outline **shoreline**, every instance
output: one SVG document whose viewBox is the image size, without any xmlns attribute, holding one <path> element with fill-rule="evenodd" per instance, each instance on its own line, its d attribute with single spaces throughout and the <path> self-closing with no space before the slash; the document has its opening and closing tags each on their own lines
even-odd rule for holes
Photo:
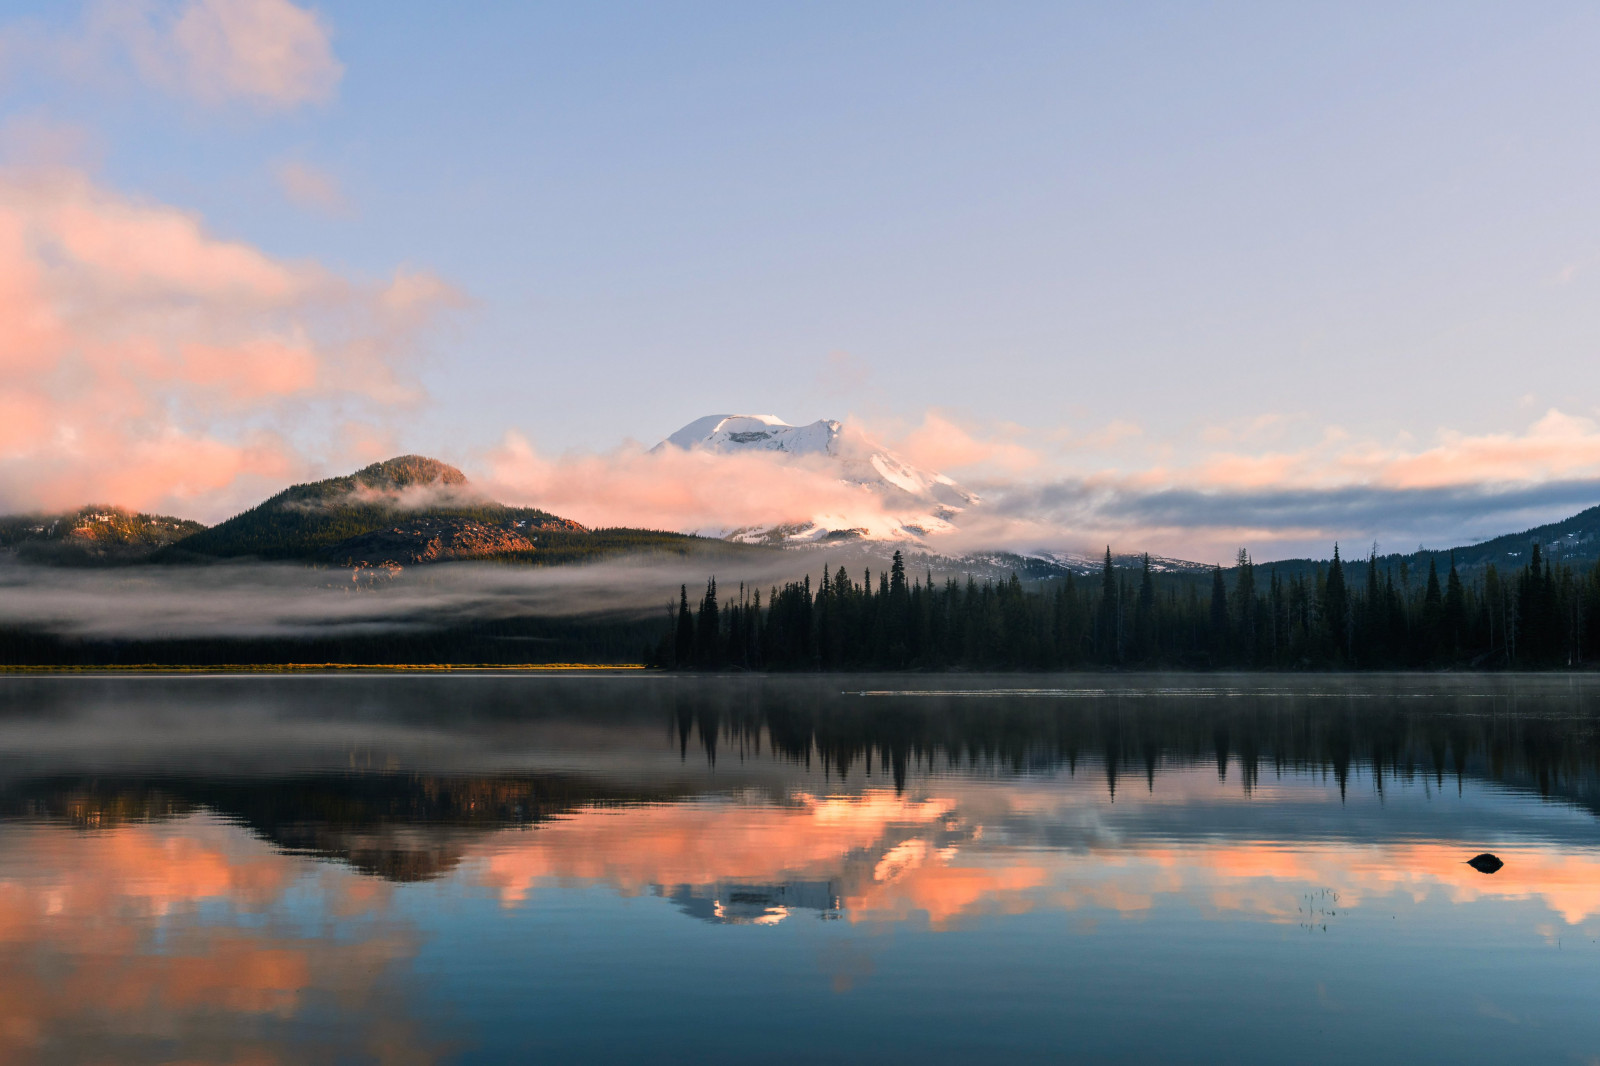
<svg viewBox="0 0 1600 1066">
<path fill-rule="evenodd" d="M 97 665 L 0 665 L 0 674 L 103 674 L 152 673 L 174 674 L 191 673 L 233 673 L 390 672 L 433 673 L 466 672 L 642 672 L 650 669 L 642 664 L 531 663 L 527 664 L 381 664 L 359 663 L 289 663 L 274 664 L 165 665 L 161 664 Z"/>
</svg>

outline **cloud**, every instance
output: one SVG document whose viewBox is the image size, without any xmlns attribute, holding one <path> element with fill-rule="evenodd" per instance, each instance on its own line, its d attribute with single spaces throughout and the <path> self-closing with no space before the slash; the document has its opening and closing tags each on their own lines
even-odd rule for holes
<svg viewBox="0 0 1600 1066">
<path fill-rule="evenodd" d="M 633 443 L 605 453 L 569 452 L 552 457 L 539 453 L 524 437 L 511 432 L 488 456 L 487 492 L 502 499 L 535 505 L 593 526 L 632 526 L 658 529 L 715 531 L 816 520 L 832 529 L 863 528 L 886 531 L 898 527 L 903 518 L 884 497 L 840 479 L 837 468 L 828 460 L 768 452 L 729 454 L 671 448 L 650 452 Z"/>
<path fill-rule="evenodd" d="M 866 360 L 845 351 L 834 351 L 829 353 L 817 374 L 816 383 L 819 393 L 830 398 L 850 398 L 858 396 L 869 389 L 872 379 L 872 368 Z"/>
<path fill-rule="evenodd" d="M 370 881 L 349 870 L 279 853 L 242 830 L 203 813 L 167 821 L 117 824 L 113 813 L 94 833 L 0 827 L 8 865 L 0 884 L 0 1061 L 33 1061 L 41 1057 L 76 1061 L 171 1062 L 171 1047 L 181 1046 L 192 1061 L 256 1063 L 367 1060 L 384 1061 L 396 1035 L 426 1058 L 432 1049 L 390 988 L 406 975 L 418 949 L 418 934 L 381 900 L 372 907 Z M 310 1014 L 325 1022 L 332 1036 L 309 1054 L 291 1027 Z M 305 924 L 306 911 L 340 922 L 340 937 L 319 936 Z"/>
<path fill-rule="evenodd" d="M 60 122 L 40 114 L 24 114 L 11 116 L 0 125 L 0 159 L 37 166 L 93 168 L 103 157 L 103 141 L 95 132 L 81 125 Z"/>
<path fill-rule="evenodd" d="M 1222 431 L 1152 439 L 1137 427 L 1115 423 L 1100 432 L 1050 436 L 1069 445 L 1051 461 L 1019 426 L 970 427 L 939 411 L 929 411 L 914 428 L 890 435 L 896 452 L 926 469 L 962 472 L 962 482 L 982 499 L 953 518 L 955 529 L 928 537 L 928 547 L 945 552 L 1006 548 L 1021 550 L 1144 550 L 1196 560 L 1226 560 L 1243 544 L 1259 559 L 1330 552 L 1334 541 L 1444 547 L 1539 525 L 1600 502 L 1600 426 L 1590 419 L 1551 409 L 1522 431 L 1473 434 L 1442 432 L 1423 445 L 1403 436 L 1388 444 L 1329 426 L 1304 447 L 1243 451 L 1249 440 L 1280 445 L 1292 420 L 1270 415 L 1240 421 Z M 841 480 L 838 466 L 774 453 L 730 455 L 623 447 L 611 452 L 544 455 L 514 433 L 487 457 L 489 491 L 589 522 L 708 532 L 813 520 L 830 528 L 889 530 L 914 519 L 896 511 L 896 500 Z"/>
<path fill-rule="evenodd" d="M 274 176 L 280 189 L 291 202 L 299 206 L 331 215 L 345 214 L 349 209 L 349 205 L 336 179 L 331 175 L 303 161 L 297 160 L 285 160 L 274 167 Z"/>
<path fill-rule="evenodd" d="M 1156 440 L 1141 440 L 1097 469 L 1035 471 L 1032 478 L 998 476 L 972 482 L 985 501 L 962 519 L 961 542 L 973 545 L 1083 549 L 1110 543 L 1120 550 L 1148 550 L 1202 560 L 1229 558 L 1241 543 L 1263 558 L 1310 553 L 1327 556 L 1334 541 L 1366 543 L 1375 538 L 1402 549 L 1420 542 L 1443 548 L 1552 521 L 1600 502 L 1600 423 L 1553 408 L 1521 430 L 1473 434 L 1444 430 L 1420 444 L 1404 433 L 1387 442 L 1329 426 L 1302 446 L 1245 450 L 1240 446 L 1253 441 L 1279 445 L 1293 420 L 1269 415 Z"/>
<path fill-rule="evenodd" d="M 1020 472 L 1037 466 L 1041 460 L 1038 452 L 1019 442 L 1020 427 L 1002 427 L 997 433 L 975 430 L 959 423 L 940 410 L 929 410 L 918 425 L 894 441 L 895 450 L 913 463 L 941 472 L 957 471 L 978 467 L 985 467 L 1014 472 Z"/>
<path fill-rule="evenodd" d="M 1042 483 L 984 486 L 986 508 L 964 529 L 964 539 L 1026 547 L 1090 547 L 1107 542 L 1119 550 L 1145 550 L 1204 561 L 1227 559 L 1239 545 L 1249 545 L 1259 560 L 1291 554 L 1327 555 L 1336 540 L 1364 546 L 1376 537 L 1395 550 L 1407 550 L 1421 542 L 1440 549 L 1530 527 L 1600 503 L 1600 479 L 1560 481 L 1508 487 L 1461 485 L 1415 488 L 1363 485 L 1299 488 L 1288 484 L 1248 490 L 1157 488 L 1111 479 L 1066 478 Z"/>
<path fill-rule="evenodd" d="M 337 435 L 344 418 L 372 418 L 421 396 L 407 368 L 420 329 L 455 297 L 449 287 L 428 275 L 401 273 L 385 282 L 352 281 L 312 263 L 278 260 L 247 244 L 215 236 L 191 213 L 122 196 L 71 168 L 0 169 L 0 480 L 0 502 L 6 509 L 63 508 L 94 500 L 143 508 L 181 509 L 198 505 L 212 516 L 309 468 L 293 437 L 301 424 L 314 423 Z"/>
<path fill-rule="evenodd" d="M 342 77 L 343 67 L 333 53 L 329 29 L 315 12 L 285 0 L 187 0 L 179 5 L 106 0 L 90 10 L 87 44 L 79 47 L 90 54 L 108 52 L 125 56 L 141 79 L 160 89 L 213 107 L 240 100 L 264 110 L 284 110 L 332 98 Z"/>
</svg>

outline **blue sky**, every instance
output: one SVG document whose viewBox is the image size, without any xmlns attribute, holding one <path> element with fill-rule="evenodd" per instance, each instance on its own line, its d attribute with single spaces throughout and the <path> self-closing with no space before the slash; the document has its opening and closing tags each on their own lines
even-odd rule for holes
<svg viewBox="0 0 1600 1066">
<path fill-rule="evenodd" d="M 424 395 L 396 413 L 366 413 L 396 447 L 468 460 L 515 431 L 542 453 L 610 449 L 629 436 L 647 444 L 714 410 L 852 419 L 893 441 L 938 417 L 977 441 L 1004 440 L 1032 457 L 1001 471 L 979 459 L 970 479 L 1140 478 L 1202 491 L 1418 483 L 1391 465 L 1478 440 L 1510 465 L 1440 453 L 1431 482 L 1517 484 L 1599 476 L 1600 204 L 1600 11 L 1583 4 L 896 4 L 464 5 L 324 2 L 312 9 L 338 72 L 295 99 L 205 90 L 196 77 L 167 76 L 103 24 L 105 7 L 12 3 L 0 61 L 13 156 L 60 155 L 118 196 L 195 215 L 210 235 L 364 284 L 410 269 L 436 278 L 459 295 L 407 349 Z M 183 0 L 137 8 L 152 39 L 192 7 L 265 6 L 269 0 Z M 341 458 L 281 417 L 277 428 L 311 465 Z M 1440 520 L 1417 535 L 1483 534 Z"/>
</svg>

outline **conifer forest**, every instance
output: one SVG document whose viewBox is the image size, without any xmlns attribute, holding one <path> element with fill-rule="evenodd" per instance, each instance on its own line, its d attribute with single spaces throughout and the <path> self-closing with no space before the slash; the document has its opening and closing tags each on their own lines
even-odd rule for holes
<svg viewBox="0 0 1600 1066">
<path fill-rule="evenodd" d="M 1523 567 L 1505 574 L 1490 564 L 1465 579 L 1451 560 L 1445 573 L 1431 560 L 1426 573 L 1397 572 L 1374 557 L 1352 564 L 1335 555 L 1326 566 L 1281 577 L 1271 566 L 1255 566 L 1243 550 L 1231 571 L 1213 568 L 1209 579 L 1153 572 L 1148 555 L 1138 568 L 1116 567 L 1108 549 L 1100 575 L 1024 584 L 1015 576 L 996 582 L 908 574 L 899 551 L 889 571 L 855 577 L 843 569 L 768 589 L 719 589 L 714 577 L 694 604 L 686 586 L 654 654 L 655 665 L 684 669 L 831 670 L 960 669 L 983 670 L 1164 669 L 1381 670 L 1412 669 L 1573 669 L 1600 660 L 1600 562 L 1580 571 L 1552 561 L 1534 544 Z"/>
</svg>

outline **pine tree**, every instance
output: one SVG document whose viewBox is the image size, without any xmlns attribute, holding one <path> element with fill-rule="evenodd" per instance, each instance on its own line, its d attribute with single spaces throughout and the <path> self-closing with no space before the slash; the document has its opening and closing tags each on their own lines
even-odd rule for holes
<svg viewBox="0 0 1600 1066">
<path fill-rule="evenodd" d="M 1227 661 L 1229 644 L 1229 614 L 1226 587 L 1220 566 L 1214 566 L 1210 612 L 1210 642 L 1214 665 L 1224 665 Z"/>
<path fill-rule="evenodd" d="M 680 587 L 680 599 L 677 611 L 676 628 L 674 643 L 674 665 L 681 669 L 693 665 L 695 659 L 694 648 L 695 633 L 694 622 L 687 598 L 686 584 Z"/>
<path fill-rule="evenodd" d="M 1237 552 L 1233 615 L 1236 621 L 1237 659 L 1244 664 L 1249 666 L 1253 661 L 1255 646 L 1255 615 L 1256 599 L 1253 567 L 1246 549 L 1242 547 Z"/>
<path fill-rule="evenodd" d="M 1101 584 L 1102 588 L 1097 620 L 1096 634 L 1100 660 L 1104 663 L 1115 664 L 1120 661 L 1120 614 L 1119 589 L 1109 545 L 1105 550 Z"/>
<path fill-rule="evenodd" d="M 709 580 L 697 619 L 695 638 L 697 665 L 714 669 L 721 664 L 720 618 L 715 577 Z"/>
<path fill-rule="evenodd" d="M 1328 571 L 1324 598 L 1326 623 L 1336 659 L 1343 659 L 1349 655 L 1349 606 L 1342 562 L 1337 542 L 1334 546 L 1333 558 Z"/>
<path fill-rule="evenodd" d="M 1145 553 L 1142 559 L 1142 570 L 1135 608 L 1134 628 L 1136 645 L 1135 652 L 1139 660 L 1146 661 L 1154 658 L 1157 650 L 1156 596 L 1149 555 Z"/>
<path fill-rule="evenodd" d="M 1440 639 L 1444 609 L 1443 598 L 1435 559 L 1430 556 L 1429 569 L 1422 608 L 1418 638 L 1418 649 L 1422 661 L 1429 662 L 1436 660 L 1440 650 Z"/>
<path fill-rule="evenodd" d="M 1447 578 L 1443 614 L 1443 637 L 1446 655 L 1453 661 L 1460 658 L 1467 617 L 1465 592 L 1456 568 L 1454 551 L 1450 557 L 1450 567 Z"/>
</svg>

